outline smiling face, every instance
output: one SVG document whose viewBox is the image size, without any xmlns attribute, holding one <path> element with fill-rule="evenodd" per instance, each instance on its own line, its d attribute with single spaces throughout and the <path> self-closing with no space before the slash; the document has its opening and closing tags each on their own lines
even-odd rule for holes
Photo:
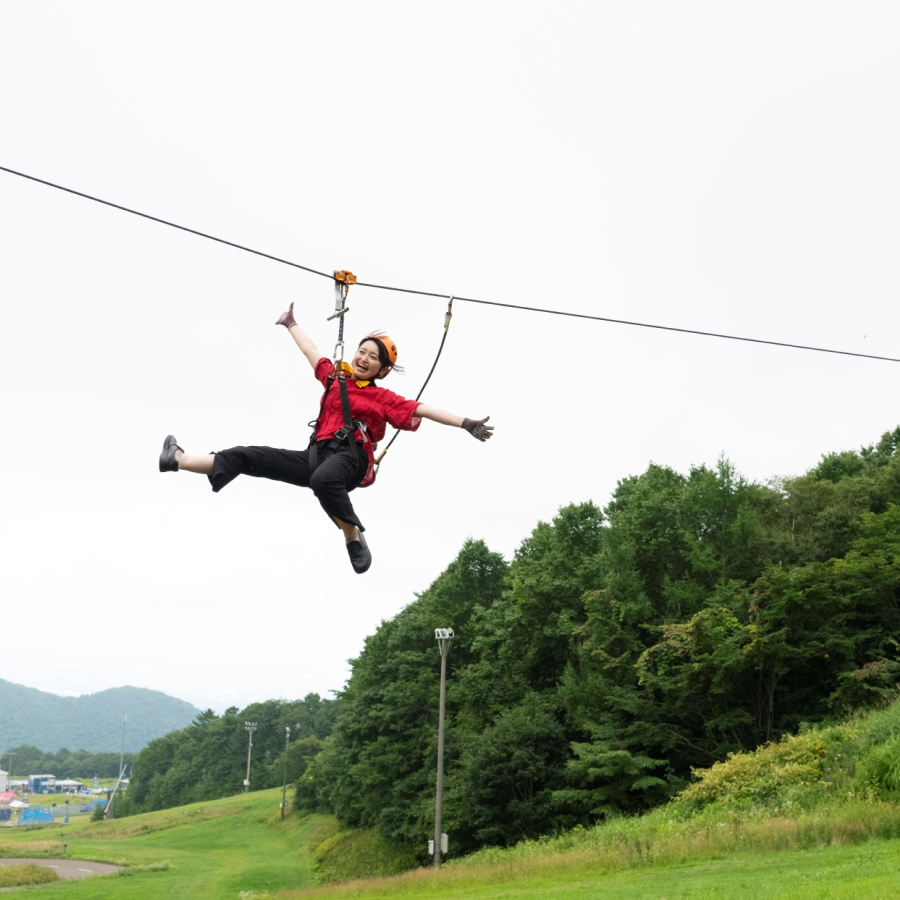
<svg viewBox="0 0 900 900">
<path fill-rule="evenodd" d="M 351 362 L 355 380 L 374 380 L 377 376 L 384 377 L 390 370 L 390 366 L 382 366 L 379 346 L 375 341 L 367 340 L 362 343 L 354 355 Z"/>
</svg>

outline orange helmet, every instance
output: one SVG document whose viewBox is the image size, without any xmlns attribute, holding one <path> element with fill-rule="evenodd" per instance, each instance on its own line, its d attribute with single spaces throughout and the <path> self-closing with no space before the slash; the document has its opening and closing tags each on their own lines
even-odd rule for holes
<svg viewBox="0 0 900 900">
<path fill-rule="evenodd" d="M 367 336 L 361 343 L 363 343 L 367 340 L 376 340 L 383 346 L 386 351 L 392 366 L 396 364 L 398 356 L 398 350 L 396 344 L 387 334 L 381 333 L 375 333 Z"/>
</svg>

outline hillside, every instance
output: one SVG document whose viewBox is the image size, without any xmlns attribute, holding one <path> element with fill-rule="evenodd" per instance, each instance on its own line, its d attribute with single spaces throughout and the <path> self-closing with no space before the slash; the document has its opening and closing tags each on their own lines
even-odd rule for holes
<svg viewBox="0 0 900 900">
<path fill-rule="evenodd" d="M 693 771 L 795 733 L 802 727 L 888 702 L 900 687 L 900 427 L 870 446 L 825 455 L 804 475 L 761 483 L 745 480 L 727 459 L 683 473 L 652 463 L 644 473 L 622 478 L 605 508 L 588 501 L 563 507 L 551 522 L 539 522 L 509 562 L 480 540 L 471 540 L 426 590 L 368 637 L 352 667 L 333 732 L 300 781 L 297 802 L 306 809 L 334 811 L 344 829 L 377 829 L 383 838 L 418 850 L 433 827 L 440 661 L 433 629 L 450 626 L 456 631 L 447 659 L 444 831 L 453 834 L 456 853 L 504 845 L 659 807 L 691 784 Z"/>
<path fill-rule="evenodd" d="M 334 818 L 321 815 L 279 817 L 280 790 L 276 789 L 106 822 L 90 822 L 88 817 L 76 817 L 70 825 L 4 829 L 0 843 L 0 859 L 57 857 L 114 862 L 127 868 L 120 874 L 41 887 L 41 898 L 73 900 L 142 900 L 159 897 L 175 900 L 233 900 L 242 896 L 273 900 L 394 898 L 486 900 L 502 896 L 511 900 L 592 900 L 601 894 L 607 900 L 660 897 L 676 900 L 726 897 L 733 900 L 856 900 L 894 896 L 898 841 L 891 840 L 890 809 L 882 804 L 847 804 L 817 818 L 815 834 L 807 815 L 748 822 L 730 815 L 676 822 L 662 814 L 611 823 L 605 828 L 574 831 L 553 842 L 534 843 L 471 858 L 438 870 L 425 868 L 394 877 L 369 879 L 344 885 L 323 885 L 322 861 L 340 860 L 347 875 L 367 860 L 366 847 L 357 840 L 348 853 Z"/>
<path fill-rule="evenodd" d="M 191 704 L 158 691 L 127 686 L 75 697 L 64 697 L 0 679 L 0 754 L 7 748 L 24 744 L 33 745 L 44 751 L 56 751 L 62 748 L 87 750 L 95 753 L 118 751 L 121 747 L 123 717 L 127 716 L 125 739 L 125 752 L 136 752 L 154 738 L 188 725 L 201 711 Z"/>
<path fill-rule="evenodd" d="M 262 900 L 265 891 L 314 885 L 313 864 L 310 849 L 322 840 L 317 833 L 335 828 L 328 816 L 280 819 L 281 790 L 275 789 L 128 819 L 92 823 L 87 816 L 73 818 L 70 825 L 2 829 L 0 836 L 0 858 L 43 858 L 65 854 L 68 858 L 115 862 L 127 867 L 122 875 L 75 880 L 43 888 L 42 898 L 64 897 L 68 900 L 143 900 L 162 898 L 169 900 L 237 900 L 245 891 Z"/>
</svg>

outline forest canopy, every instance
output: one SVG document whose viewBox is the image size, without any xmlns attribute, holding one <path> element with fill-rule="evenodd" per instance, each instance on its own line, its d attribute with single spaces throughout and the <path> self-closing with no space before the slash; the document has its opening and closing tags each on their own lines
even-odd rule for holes
<svg viewBox="0 0 900 900">
<path fill-rule="evenodd" d="M 604 509 L 591 502 L 568 505 L 549 523 L 540 522 L 508 562 L 479 540 L 468 540 L 456 558 L 425 592 L 367 639 L 343 693 L 335 727 L 296 785 L 298 807 L 334 811 L 345 827 L 377 828 L 386 839 L 418 847 L 433 830 L 439 664 L 434 628 L 455 628 L 449 655 L 448 714 L 444 822 L 458 852 L 532 838 L 619 812 L 639 812 L 662 802 L 690 783 L 692 767 L 704 767 L 799 729 L 882 701 L 900 682 L 900 427 L 869 448 L 827 455 L 805 475 L 763 484 L 748 482 L 723 457 L 715 467 L 697 466 L 684 475 L 660 464 L 621 481 Z"/>
<path fill-rule="evenodd" d="M 249 741 L 245 723 L 252 722 L 256 725 L 250 762 L 250 790 L 280 787 L 285 779 L 292 784 L 303 775 L 310 759 L 319 753 L 332 728 L 340 703 L 311 692 L 300 701 L 270 700 L 252 704 L 241 710 L 231 706 L 220 716 L 209 710 L 200 713 L 189 726 L 153 740 L 135 756 L 127 795 L 116 800 L 114 811 L 117 817 L 168 808 L 194 802 L 233 795 L 241 791 L 246 774 Z"/>
</svg>

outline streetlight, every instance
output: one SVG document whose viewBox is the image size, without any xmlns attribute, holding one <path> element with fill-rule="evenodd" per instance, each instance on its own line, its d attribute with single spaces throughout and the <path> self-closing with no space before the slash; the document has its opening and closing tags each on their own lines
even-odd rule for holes
<svg viewBox="0 0 900 900">
<path fill-rule="evenodd" d="M 285 754 L 283 772 L 283 797 L 281 807 L 281 818 L 284 819 L 285 813 L 286 791 L 286 774 L 287 756 L 290 731 L 290 726 L 286 726 L 286 733 Z"/>
<path fill-rule="evenodd" d="M 444 757 L 445 690 L 446 686 L 446 663 L 450 640 L 455 636 L 452 628 L 437 628 L 434 633 L 438 643 L 441 656 L 441 671 L 439 717 L 436 801 L 435 835 L 433 845 L 433 865 L 436 869 L 441 866 L 442 856 L 446 849 L 441 829 L 442 825 L 442 800 Z"/>
<path fill-rule="evenodd" d="M 244 783 L 244 792 L 248 792 L 250 781 L 250 770 L 252 746 L 252 736 L 255 730 L 257 730 L 257 723 L 245 721 L 245 729 L 249 735 L 248 753 L 247 762 L 247 774 Z"/>
<path fill-rule="evenodd" d="M 127 721 L 127 714 L 123 719 L 122 740 L 120 756 L 120 765 L 119 769 L 120 773 L 120 778 L 123 777 L 124 769 L 124 751 L 125 733 L 125 729 Z"/>
</svg>

